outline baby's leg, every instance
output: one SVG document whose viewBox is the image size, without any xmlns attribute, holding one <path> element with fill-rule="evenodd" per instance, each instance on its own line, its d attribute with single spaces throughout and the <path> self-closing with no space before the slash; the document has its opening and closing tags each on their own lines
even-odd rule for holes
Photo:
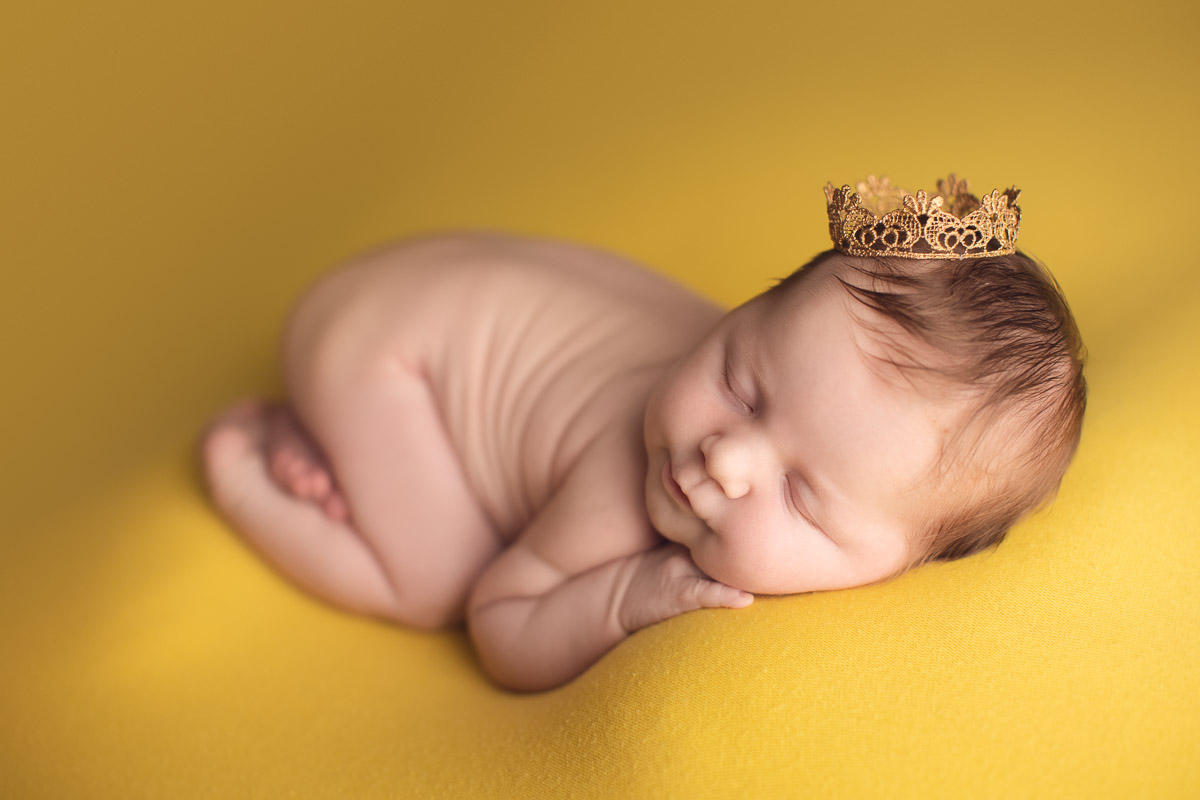
<svg viewBox="0 0 1200 800">
<path fill-rule="evenodd" d="M 289 485 L 297 497 L 270 481 L 261 457 L 245 457 L 246 447 L 233 448 L 254 467 L 221 467 L 209 472 L 238 472 L 226 482 L 245 481 L 252 489 L 229 489 L 238 510 L 227 512 L 262 552 L 302 585 L 338 603 L 418 627 L 436 628 L 463 619 L 467 596 L 481 570 L 502 550 L 503 542 L 474 495 L 425 375 L 397 356 L 398 345 L 418 343 L 443 334 L 423 328 L 429 320 L 407 312 L 422 306 L 413 274 L 402 263 L 413 252 L 385 250 L 327 275 L 303 297 L 291 314 L 283 339 L 283 363 L 291 413 L 312 443 L 346 505 L 345 523 L 324 514 L 312 500 L 327 490 L 322 486 Z M 325 568 L 325 547 L 335 550 Z M 254 437 L 265 435 L 255 422 Z"/>
<path fill-rule="evenodd" d="M 478 574 L 501 550 L 502 542 L 468 484 L 457 453 L 447 434 L 430 388 L 422 375 L 390 356 L 359 341 L 341 340 L 336 330 L 326 337 L 318 332 L 313 348 L 285 346 L 285 373 L 295 413 L 328 460 L 348 506 L 354 527 L 381 565 L 395 596 L 395 618 L 412 626 L 433 628 L 463 619 L 467 596 Z M 305 315 L 301 313 L 286 340 L 314 343 L 304 331 Z"/>
<path fill-rule="evenodd" d="M 369 615 L 392 617 L 396 600 L 381 564 L 362 539 L 347 524 L 330 518 L 316 505 L 290 495 L 269 476 L 267 460 L 269 430 L 284 410 L 250 399 L 236 404 L 213 419 L 202 441 L 204 466 L 213 500 L 219 510 L 261 554 L 302 587 L 338 605 Z"/>
</svg>

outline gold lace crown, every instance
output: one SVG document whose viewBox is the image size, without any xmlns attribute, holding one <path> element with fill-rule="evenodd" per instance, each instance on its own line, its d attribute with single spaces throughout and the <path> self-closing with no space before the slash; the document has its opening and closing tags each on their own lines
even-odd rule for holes
<svg viewBox="0 0 1200 800">
<path fill-rule="evenodd" d="M 931 198 L 923 189 L 914 195 L 890 184 L 888 178 L 871 175 L 854 190 L 847 184 L 836 190 L 831 182 L 825 188 L 831 238 L 837 251 L 858 256 L 892 256 L 923 259 L 962 259 L 1014 253 L 1020 224 L 1019 191 L 1014 187 L 1004 191 L 994 190 L 981 200 L 969 192 L 968 183 L 952 174 L 945 180 L 937 181 L 937 193 Z"/>
</svg>

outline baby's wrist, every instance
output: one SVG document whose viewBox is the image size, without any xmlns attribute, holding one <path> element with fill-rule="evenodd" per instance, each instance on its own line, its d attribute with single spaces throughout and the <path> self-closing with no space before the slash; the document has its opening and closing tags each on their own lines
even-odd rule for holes
<svg viewBox="0 0 1200 800">
<path fill-rule="evenodd" d="M 639 570 L 646 557 L 647 551 L 632 554 L 622 559 L 619 565 L 614 585 L 611 618 L 616 627 L 624 635 L 630 635 L 641 628 L 633 618 L 631 597 L 635 593 L 631 590 Z"/>
</svg>

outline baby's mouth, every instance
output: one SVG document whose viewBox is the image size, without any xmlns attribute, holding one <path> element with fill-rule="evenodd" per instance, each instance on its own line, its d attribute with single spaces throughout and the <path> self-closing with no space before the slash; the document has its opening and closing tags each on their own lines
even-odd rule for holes
<svg viewBox="0 0 1200 800">
<path fill-rule="evenodd" d="M 662 474 L 662 481 L 667 491 L 676 501 L 680 505 L 690 511 L 692 507 L 689 499 L 673 476 L 670 459 L 669 455 L 664 464 Z"/>
</svg>

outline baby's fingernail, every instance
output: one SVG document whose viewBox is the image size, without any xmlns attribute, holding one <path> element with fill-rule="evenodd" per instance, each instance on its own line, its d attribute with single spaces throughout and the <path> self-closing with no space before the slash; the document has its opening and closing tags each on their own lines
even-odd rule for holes
<svg viewBox="0 0 1200 800">
<path fill-rule="evenodd" d="M 744 607 L 750 605 L 754 599 L 754 595 L 744 591 L 738 591 L 737 602 L 739 603 L 738 607 Z"/>
</svg>

